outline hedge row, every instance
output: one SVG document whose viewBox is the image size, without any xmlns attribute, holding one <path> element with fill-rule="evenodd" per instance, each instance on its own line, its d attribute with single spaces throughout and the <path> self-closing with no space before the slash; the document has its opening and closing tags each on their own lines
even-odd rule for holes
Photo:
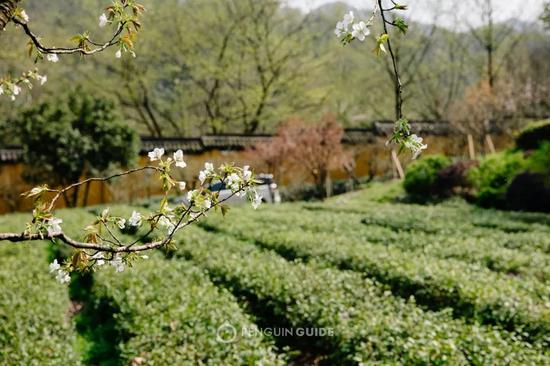
<svg viewBox="0 0 550 366">
<path fill-rule="evenodd" d="M 284 365 L 284 359 L 276 353 L 271 342 L 260 336 L 244 338 L 232 343 L 220 343 L 217 339 L 217 329 L 227 322 L 238 329 L 255 327 L 249 317 L 243 313 L 234 297 L 225 290 L 217 289 L 200 270 L 185 261 L 171 261 L 155 256 L 151 259 L 141 261 L 133 268 L 122 273 L 115 273 L 110 269 L 103 269 L 94 275 L 93 293 L 98 301 L 108 301 L 116 312 L 114 316 L 118 333 L 130 335 L 122 340 L 119 347 L 123 364 L 160 365 Z M 230 337 L 230 333 L 221 336 Z"/>
<path fill-rule="evenodd" d="M 443 260 L 418 252 L 411 254 L 397 249 L 374 244 L 348 236 L 343 239 L 341 234 L 315 233 L 295 229 L 295 221 L 284 226 L 278 223 L 268 224 L 241 219 L 219 222 L 214 228 L 247 240 L 253 240 L 259 245 L 274 250 L 290 258 L 314 259 L 323 260 L 336 266 L 361 272 L 388 285 L 403 297 L 414 296 L 418 301 L 435 308 L 453 307 L 454 312 L 464 317 L 477 319 L 485 323 L 501 325 L 505 328 L 527 336 L 535 342 L 549 343 L 550 325 L 550 309 L 547 305 L 550 301 L 549 290 L 547 286 L 539 281 L 515 278 L 491 271 L 476 264 L 471 264 L 455 260 Z"/>
<path fill-rule="evenodd" d="M 43 366 L 80 365 L 79 357 L 73 349 L 76 337 L 69 312 L 70 302 L 66 286 L 57 283 L 53 276 L 48 273 L 48 257 L 46 244 L 37 242 L 12 244 L 3 243 L 0 248 L 0 365 Z M 2 231 L 6 230 L 15 231 L 25 229 L 21 224 L 29 215 L 0 216 L 0 227 Z"/>
<path fill-rule="evenodd" d="M 547 222 L 548 215 L 520 213 L 503 214 L 502 211 L 474 209 L 470 209 L 463 204 L 453 205 L 424 206 L 399 204 L 385 205 L 369 202 L 359 207 L 352 204 L 347 205 L 306 205 L 307 210 L 317 213 L 322 212 L 329 214 L 352 214 L 361 215 L 365 224 L 385 227 L 397 232 L 410 231 L 444 235 L 465 239 L 474 237 L 483 238 L 509 248 L 518 248 L 528 250 L 536 249 L 546 253 L 550 253 L 550 222 Z"/>
<path fill-rule="evenodd" d="M 335 213 L 328 211 L 317 211 L 313 213 L 298 209 L 293 210 L 289 208 L 286 212 L 274 211 L 265 211 L 253 218 L 248 210 L 237 213 L 245 222 L 253 219 L 257 226 L 273 224 L 285 226 L 292 226 L 292 230 L 298 230 L 314 233 L 328 233 L 340 236 L 333 239 L 333 245 L 345 244 L 352 238 L 358 241 L 366 241 L 410 252 L 420 251 L 421 253 L 443 259 L 452 258 L 471 263 L 477 263 L 494 271 L 538 279 L 545 282 L 550 281 L 550 256 L 529 246 L 531 241 L 539 243 L 550 242 L 549 235 L 541 233 L 531 233 L 509 234 L 506 242 L 499 231 L 485 229 L 454 222 L 453 229 L 458 231 L 452 234 L 438 233 L 430 234 L 423 230 L 389 228 L 381 222 L 374 224 L 371 218 L 366 218 L 361 214 Z M 503 245 L 509 242 L 515 246 L 523 245 L 523 248 L 507 248 Z M 221 219 L 211 218 L 209 222 L 216 224 Z M 390 222 L 392 218 L 383 218 Z"/>
<path fill-rule="evenodd" d="M 493 328 L 470 324 L 452 318 L 449 311 L 439 312 L 423 311 L 411 300 L 407 301 L 392 296 L 391 292 L 354 272 L 321 267 L 315 264 L 290 263 L 271 251 L 263 251 L 251 244 L 211 233 L 201 233 L 194 228 L 187 231 L 186 235 L 180 235 L 178 255 L 190 258 L 200 266 L 208 270 L 215 279 L 233 288 L 236 292 L 245 294 L 287 320 L 293 327 L 313 327 L 333 330 L 333 335 L 320 337 L 319 341 L 324 348 L 332 351 L 331 364 L 346 365 L 396 364 L 419 365 L 451 364 L 455 365 L 484 364 L 535 365 L 549 361 L 539 350 L 521 341 L 516 337 Z"/>
</svg>

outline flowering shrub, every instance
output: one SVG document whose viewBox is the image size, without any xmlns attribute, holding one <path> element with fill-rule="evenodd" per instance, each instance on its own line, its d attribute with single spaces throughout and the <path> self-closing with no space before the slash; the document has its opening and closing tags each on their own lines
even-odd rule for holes
<svg viewBox="0 0 550 366">
<path fill-rule="evenodd" d="M 242 168 L 223 163 L 217 170 L 211 163 L 206 163 L 204 168 L 199 174 L 200 186 L 196 189 L 187 192 L 187 203 L 182 203 L 170 208 L 167 195 L 174 189 L 181 191 L 186 189 L 186 182 L 176 181 L 171 174 L 173 168 L 181 169 L 186 167 L 182 151 L 178 150 L 170 157 L 166 158 L 164 149 L 156 148 L 148 154 L 151 162 L 156 164 L 101 178 L 92 178 L 58 189 L 49 188 L 45 185 L 36 187 L 24 194 L 34 200 L 33 220 L 27 224 L 26 230 L 22 233 L 0 233 L 0 240 L 7 240 L 15 242 L 30 240 L 50 240 L 56 243 L 63 243 L 75 249 L 71 259 L 62 264 L 55 261 L 50 265 L 50 271 L 60 283 L 70 282 L 69 274 L 74 271 L 91 271 L 109 262 L 118 272 L 124 271 L 125 265 L 145 256 L 137 253 L 161 247 L 170 247 L 175 233 L 205 216 L 210 209 L 219 208 L 224 215 L 228 208 L 222 203 L 234 196 L 247 197 L 255 209 L 260 205 L 261 199 L 254 187 L 256 181 L 252 172 L 248 166 Z M 62 220 L 54 216 L 55 203 L 68 191 L 91 181 L 106 181 L 125 175 L 148 170 L 157 172 L 164 191 L 164 197 L 156 210 L 145 216 L 135 210 L 129 218 L 113 215 L 107 207 L 96 218 L 94 222 L 84 228 L 85 234 L 84 241 L 77 241 L 64 232 Z M 233 193 L 228 197 L 220 200 L 218 192 L 212 192 L 208 188 L 211 183 L 219 181 L 226 184 Z M 126 242 L 117 235 L 117 230 L 131 229 L 140 233 L 139 237 Z M 137 244 L 150 237 L 157 239 L 144 244 Z M 48 194 L 53 194 L 53 198 L 48 200 Z"/>
</svg>

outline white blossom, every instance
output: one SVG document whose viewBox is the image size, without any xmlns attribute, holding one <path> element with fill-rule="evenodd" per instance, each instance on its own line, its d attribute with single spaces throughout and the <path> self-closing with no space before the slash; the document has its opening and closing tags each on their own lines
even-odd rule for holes
<svg viewBox="0 0 550 366">
<path fill-rule="evenodd" d="M 177 150 L 173 155 L 174 160 L 177 167 L 184 168 L 188 165 L 186 163 L 183 159 L 183 154 L 182 150 Z"/>
<path fill-rule="evenodd" d="M 26 22 L 30 21 L 29 20 L 29 17 L 26 12 L 27 11 L 23 10 L 20 13 L 20 17 Z"/>
<path fill-rule="evenodd" d="M 262 198 L 256 191 L 254 194 L 254 198 L 252 200 L 252 205 L 253 209 L 257 209 L 261 204 L 262 202 Z"/>
<path fill-rule="evenodd" d="M 44 187 L 35 187 L 31 189 L 31 190 L 28 194 L 29 197 L 38 195 L 44 191 Z"/>
<path fill-rule="evenodd" d="M 0 95 L 3 95 L 4 93 L 4 89 L 2 85 L 0 85 Z"/>
<path fill-rule="evenodd" d="M 12 94 L 15 96 L 19 95 L 21 91 L 21 89 L 18 85 L 14 84 L 12 86 Z"/>
<path fill-rule="evenodd" d="M 252 175 L 252 171 L 249 170 L 250 167 L 247 165 L 243 167 L 243 178 L 244 182 L 248 182 L 251 179 Z"/>
<path fill-rule="evenodd" d="M 98 266 L 103 266 L 105 263 L 104 257 L 103 253 L 95 253 L 91 258 L 96 260 L 96 263 L 94 263 Z"/>
<path fill-rule="evenodd" d="M 148 156 L 151 162 L 156 161 L 161 159 L 164 154 L 164 148 L 154 148 L 154 150 L 148 153 Z"/>
<path fill-rule="evenodd" d="M 198 191 L 196 190 L 192 190 L 187 193 L 187 199 L 190 203 L 191 202 L 195 200 L 195 195 L 196 195 Z"/>
<path fill-rule="evenodd" d="M 343 22 L 339 21 L 338 23 L 337 21 L 336 27 L 334 32 L 337 37 L 341 37 L 347 34 L 347 29 L 344 28 Z"/>
<path fill-rule="evenodd" d="M 415 134 L 413 134 L 407 138 L 404 143 L 404 146 L 411 151 L 413 160 L 417 158 L 423 150 L 427 148 L 427 145 L 422 143 L 423 139 Z"/>
<path fill-rule="evenodd" d="M 49 219 L 46 225 L 47 229 L 49 235 L 53 235 L 58 233 L 62 231 L 62 229 L 60 225 L 63 221 L 63 220 L 58 218 L 52 217 L 54 218 Z"/>
<path fill-rule="evenodd" d="M 59 58 L 57 54 L 47 54 L 46 58 L 47 60 L 48 61 L 53 63 L 57 63 L 59 60 Z"/>
<path fill-rule="evenodd" d="M 370 31 L 365 22 L 362 21 L 356 24 L 353 24 L 353 27 L 352 36 L 362 42 L 370 33 Z"/>
<path fill-rule="evenodd" d="M 212 163 L 206 162 L 205 165 L 205 169 L 199 172 L 199 179 L 202 185 L 206 179 L 211 175 L 214 173 L 214 168 Z"/>
<path fill-rule="evenodd" d="M 142 222 L 142 218 L 140 213 L 134 210 L 131 216 L 127 221 L 130 226 L 137 227 L 141 226 Z"/>
<path fill-rule="evenodd" d="M 116 220 L 116 223 L 118 227 L 122 230 L 124 229 L 126 224 L 126 220 L 124 218 L 120 218 Z"/>
<path fill-rule="evenodd" d="M 58 282 L 62 284 L 67 283 L 70 281 L 70 276 L 67 271 L 63 270 L 57 260 L 56 258 L 49 266 L 49 272 L 51 273 L 55 273 L 55 277 Z"/>
<path fill-rule="evenodd" d="M 122 56 L 122 52 L 120 49 L 116 51 L 115 56 L 117 58 L 121 58 Z"/>
<path fill-rule="evenodd" d="M 36 78 L 40 83 L 40 85 L 44 85 L 47 81 L 47 77 L 46 75 L 42 76 L 44 75 L 37 75 Z"/>
<path fill-rule="evenodd" d="M 114 267 L 116 272 L 123 272 L 125 268 L 125 265 L 122 259 L 119 255 L 116 255 L 114 259 L 111 261 L 110 262 L 111 266 L 113 266 Z"/>
<path fill-rule="evenodd" d="M 348 12 L 350 13 L 345 14 L 342 21 L 346 27 L 354 22 L 354 15 L 353 11 Z"/>
<path fill-rule="evenodd" d="M 186 188 L 186 182 L 184 181 L 180 181 L 182 182 L 178 182 L 178 186 L 181 191 L 184 191 Z"/>
<path fill-rule="evenodd" d="M 70 275 L 66 271 L 59 269 L 56 276 L 56 279 L 59 283 L 64 284 L 70 282 Z"/>
<path fill-rule="evenodd" d="M 171 234 L 174 230 L 176 226 L 171 220 L 171 218 L 166 216 L 162 216 L 158 221 L 159 225 L 165 228 L 168 234 Z"/>
<path fill-rule="evenodd" d="M 241 178 L 235 173 L 231 173 L 227 178 L 226 183 L 230 188 L 233 192 L 238 191 L 240 188 L 241 182 Z"/>
<path fill-rule="evenodd" d="M 50 272 L 51 273 L 52 273 L 60 269 L 61 266 L 60 265 L 57 260 L 56 258 L 52 263 L 51 262 L 49 266 Z"/>
<path fill-rule="evenodd" d="M 99 18 L 99 27 L 105 27 L 107 25 L 108 21 L 108 19 L 105 13 L 103 13 Z"/>
<path fill-rule="evenodd" d="M 349 25 L 351 25 L 352 24 L 354 20 L 354 16 L 353 11 L 348 12 L 350 13 L 345 14 L 342 21 L 337 22 L 336 26 L 335 31 L 336 36 L 340 37 L 345 36 L 348 32 Z"/>
</svg>

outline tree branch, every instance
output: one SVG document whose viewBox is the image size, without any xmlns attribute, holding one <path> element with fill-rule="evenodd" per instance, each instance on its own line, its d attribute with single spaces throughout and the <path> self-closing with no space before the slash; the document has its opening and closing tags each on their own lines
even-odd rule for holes
<svg viewBox="0 0 550 366">
<path fill-rule="evenodd" d="M 402 114 L 402 106 L 403 102 L 402 95 L 402 86 L 399 74 L 397 60 L 392 49 L 391 41 L 388 37 L 387 41 L 388 51 L 392 60 L 392 64 L 394 73 L 396 94 L 396 119 L 401 119 L 403 115 Z M 378 3 L 380 11 L 384 33 L 388 35 L 387 22 L 385 15 L 385 11 L 382 5 L 382 0 L 378 0 Z"/>
<path fill-rule="evenodd" d="M 75 240 L 63 232 L 50 232 L 46 234 L 16 233 L 0 233 L 0 241 L 17 242 L 32 241 L 55 240 L 59 240 L 68 245 L 76 249 L 91 250 L 95 250 L 100 252 L 117 253 L 133 253 L 150 250 L 164 246 L 170 243 L 177 231 L 186 227 L 206 215 L 207 212 L 225 202 L 249 186 L 245 185 L 239 190 L 232 193 L 232 194 L 213 205 L 209 209 L 200 212 L 183 224 L 182 223 L 185 217 L 193 211 L 191 211 L 192 205 L 189 206 L 166 238 L 137 246 L 137 241 L 127 244 L 114 247 L 97 243 L 87 243 Z"/>
<path fill-rule="evenodd" d="M 117 29 L 110 40 L 104 43 L 93 42 L 88 39 L 87 41 L 91 44 L 98 46 L 92 49 L 88 49 L 84 46 L 71 48 L 55 47 L 48 47 L 42 44 L 39 37 L 31 31 L 27 23 L 23 22 L 16 18 L 13 18 L 13 22 L 21 26 L 36 48 L 41 52 L 45 54 L 72 54 L 79 53 L 85 55 L 92 55 L 100 52 L 118 43 L 117 37 L 123 32 L 126 23 L 124 21 L 118 25 Z"/>
</svg>

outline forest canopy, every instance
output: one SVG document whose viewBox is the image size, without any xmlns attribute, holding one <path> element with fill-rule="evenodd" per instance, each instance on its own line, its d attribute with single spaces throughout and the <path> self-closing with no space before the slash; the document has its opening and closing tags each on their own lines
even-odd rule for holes
<svg viewBox="0 0 550 366">
<path fill-rule="evenodd" d="M 349 7 L 342 3 L 329 3 L 306 14 L 277 0 L 254 1 L 248 0 L 171 0 L 161 1 L 143 0 L 147 13 L 143 20 L 144 29 L 136 49 L 137 57 L 115 58 L 115 51 L 108 51 L 93 58 L 66 57 L 55 63 L 39 63 L 40 71 L 55 80 L 13 101 L 0 99 L 0 114 L 5 117 L 0 123 L 5 123 L 34 103 L 40 102 L 77 85 L 91 94 L 114 98 L 126 123 L 142 135 L 159 136 L 187 136 L 205 133 L 251 133 L 274 132 L 279 124 L 296 115 L 314 121 L 329 111 L 346 127 L 364 127 L 374 120 L 395 120 L 391 70 L 387 57 L 369 57 L 370 49 L 353 44 L 344 51 L 334 37 L 332 26 Z M 542 14 L 539 22 L 486 22 L 473 28 L 460 20 L 442 25 L 409 22 L 409 31 L 405 38 L 395 31 L 392 40 L 397 44 L 404 94 L 404 112 L 411 120 L 456 121 L 471 133 L 481 129 L 462 119 L 478 106 L 471 106 L 472 97 L 484 92 L 489 84 L 496 101 L 491 98 L 491 105 L 513 100 L 515 105 L 504 114 L 486 117 L 500 121 L 542 118 L 550 113 L 548 98 L 550 45 Z M 52 43 L 66 44 L 70 34 L 92 29 L 107 38 L 108 32 L 98 28 L 96 11 L 105 5 L 99 0 L 65 1 L 26 0 L 24 6 L 36 29 Z M 3 49 L 0 61 L 8 73 L 20 73 L 34 66 L 25 49 L 25 35 L 12 24 L 7 27 L 0 41 Z M 482 14 L 488 11 L 479 0 L 479 9 L 472 10 Z M 366 17 L 370 11 L 353 9 L 356 13 Z"/>
</svg>

